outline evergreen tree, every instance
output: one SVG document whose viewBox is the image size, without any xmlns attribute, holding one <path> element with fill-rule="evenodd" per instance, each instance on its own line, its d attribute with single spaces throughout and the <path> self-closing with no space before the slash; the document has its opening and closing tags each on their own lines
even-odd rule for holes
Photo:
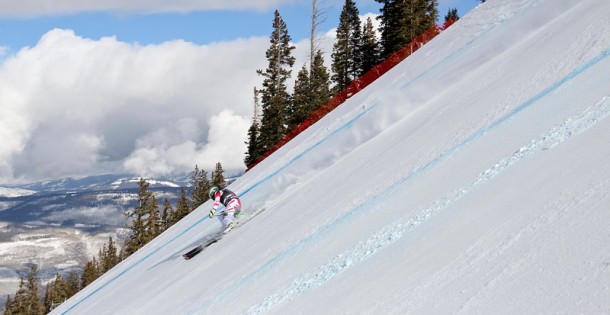
<svg viewBox="0 0 610 315">
<path fill-rule="evenodd" d="M 246 155 L 244 162 L 247 167 L 249 167 L 258 161 L 262 156 L 265 152 L 261 152 L 259 145 L 260 125 L 259 106 L 259 92 L 254 86 L 254 112 L 253 116 L 252 123 L 248 131 L 248 139 L 247 146 L 248 144 Z"/>
<path fill-rule="evenodd" d="M 172 206 L 168 198 L 164 198 L 163 210 L 162 212 L 161 219 L 163 223 L 163 229 L 166 230 L 172 225 L 171 221 L 171 217 L 172 217 L 174 211 Z"/>
<path fill-rule="evenodd" d="M 72 296 L 68 287 L 67 281 L 59 274 L 57 274 L 55 279 L 47 284 L 46 292 L 44 300 L 45 311 L 48 313 L 57 305 L 63 302 Z"/>
<path fill-rule="evenodd" d="M 160 214 L 158 203 L 156 199 L 151 192 L 150 196 L 149 203 L 147 210 L 147 214 L 145 217 L 145 240 L 143 245 L 151 241 L 160 234 L 161 234 L 162 230 Z"/>
<path fill-rule="evenodd" d="M 288 111 L 288 129 L 291 130 L 301 123 L 308 115 L 308 107 L 312 100 L 312 93 L 310 85 L 309 71 L 304 64 L 302 68 L 298 73 L 295 82 L 291 105 Z"/>
<path fill-rule="evenodd" d="M 26 296 L 27 314 L 38 315 L 44 314 L 44 306 L 39 297 L 39 286 L 38 269 L 36 265 L 31 265 L 28 272 L 26 290 L 27 291 Z"/>
<path fill-rule="evenodd" d="M 173 213 L 170 220 L 171 224 L 172 225 L 176 223 L 189 214 L 191 210 L 186 193 L 183 187 L 180 191 L 180 196 L 177 202 L 176 209 Z"/>
<path fill-rule="evenodd" d="M 149 217 L 156 215 L 153 213 L 158 213 L 157 204 L 152 192 L 148 190 L 150 183 L 149 185 L 142 177 L 139 182 L 138 200 L 138 204 L 134 211 L 127 215 L 132 218 L 131 225 L 131 233 L 125 244 L 125 251 L 127 255 L 130 255 L 150 241 L 155 230 L 155 226 L 160 221 L 158 216 L 151 218 Z"/>
<path fill-rule="evenodd" d="M 38 270 L 36 265 L 31 265 L 28 270 L 27 277 L 21 276 L 19 287 L 12 302 L 9 295 L 6 302 L 4 314 L 28 314 L 37 315 L 44 314 L 45 310 L 44 305 L 39 296 L 39 285 L 40 281 L 38 277 Z"/>
<path fill-rule="evenodd" d="M 246 155 L 244 161 L 245 165 L 248 167 L 252 166 L 255 163 L 262 157 L 262 154 L 259 154 L 259 126 L 257 122 L 253 122 L 248 131 L 248 140 L 249 138 L 248 145 Z"/>
<path fill-rule="evenodd" d="M 5 306 L 5 308 L 10 309 L 9 311 L 13 314 L 27 314 L 28 306 L 28 293 L 26 288 L 25 279 L 23 276 L 20 276 L 20 283 L 18 289 L 12 302 L 10 306 Z"/>
<path fill-rule="evenodd" d="M 298 74 L 295 83 L 292 106 L 290 113 L 290 127 L 291 129 L 297 126 L 312 114 L 311 113 L 324 104 L 330 99 L 330 76 L 326 67 L 325 68 L 322 52 L 318 50 L 313 59 L 313 63 L 310 70 L 304 65 Z"/>
<path fill-rule="evenodd" d="M 99 265 L 96 258 L 94 257 L 89 261 L 85 264 L 81 278 L 81 287 L 83 288 L 85 287 L 94 281 L 98 278 L 100 274 L 99 271 Z"/>
<path fill-rule="evenodd" d="M 336 94 L 344 89 L 355 79 L 359 77 L 362 72 L 362 61 L 363 59 L 361 46 L 362 42 L 362 36 L 360 23 L 359 12 L 353 0 L 346 0 L 340 16 L 340 21 L 336 33 L 337 40 L 333 46 L 332 60 L 332 67 L 333 73 L 332 80 L 335 84 L 334 91 Z"/>
<path fill-rule="evenodd" d="M 367 72 L 382 61 L 381 56 L 381 52 L 377 38 L 376 32 L 370 16 L 363 27 L 362 38 L 362 55 L 366 56 L 362 62 L 362 75 Z"/>
<path fill-rule="evenodd" d="M 10 294 L 9 296 L 8 294 L 5 303 L 5 308 L 3 314 L 6 315 L 13 315 L 12 308 L 12 304 L 13 304 L 10 298 Z"/>
<path fill-rule="evenodd" d="M 438 4 L 437 0 L 374 0 L 384 5 L 380 10 L 381 14 L 378 18 L 380 19 L 382 55 L 384 59 L 402 48 L 417 36 L 435 25 L 438 15 Z"/>
<path fill-rule="evenodd" d="M 224 171 L 220 162 L 217 162 L 215 168 L 215 169 L 212 173 L 212 186 L 217 186 L 222 189 L 226 186 L 226 182 L 224 176 Z"/>
<path fill-rule="evenodd" d="M 118 264 L 120 261 L 118 250 L 112 237 L 108 237 L 108 244 L 103 245 L 101 254 L 99 258 L 100 264 L 100 273 L 102 274 L 108 271 Z"/>
<path fill-rule="evenodd" d="M 208 200 L 208 192 L 211 186 L 211 185 L 208 179 L 208 174 L 204 169 L 199 170 L 198 166 L 196 165 L 191 181 L 192 188 L 191 197 L 193 204 L 192 208 L 195 209 Z"/>
<path fill-rule="evenodd" d="M 451 21 L 455 21 L 459 20 L 460 17 L 459 17 L 457 8 L 449 8 L 448 12 L 445 16 L 445 17 L 444 21 L 447 22 Z"/>
<path fill-rule="evenodd" d="M 81 284 L 80 274 L 75 271 L 70 271 L 72 272 L 69 272 L 66 278 L 67 289 L 67 293 L 68 297 L 71 297 L 83 288 Z"/>
<path fill-rule="evenodd" d="M 330 84 L 330 76 L 328 68 L 324 64 L 324 58 L 321 50 L 318 50 L 315 55 L 310 74 L 310 87 L 312 95 L 308 116 L 315 110 L 327 103 L 331 97 Z"/>
<path fill-rule="evenodd" d="M 290 45 L 290 37 L 285 23 L 281 17 L 279 11 L 276 10 L 273 25 L 273 31 L 270 37 L 270 41 L 271 45 L 266 52 L 266 57 L 268 61 L 268 67 L 265 71 L 259 70 L 256 72 L 264 77 L 261 93 L 262 107 L 262 118 L 258 143 L 261 152 L 266 152 L 272 147 L 285 135 L 287 122 L 286 109 L 289 105 L 290 101 L 290 96 L 287 91 L 286 82 L 290 77 L 291 73 L 290 68 L 293 66 L 295 59 L 292 55 L 292 51 L 295 47 Z"/>
</svg>

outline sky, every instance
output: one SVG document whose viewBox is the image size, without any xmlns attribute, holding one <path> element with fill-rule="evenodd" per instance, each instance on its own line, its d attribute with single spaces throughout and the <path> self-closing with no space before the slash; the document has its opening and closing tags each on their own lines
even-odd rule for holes
<svg viewBox="0 0 610 315">
<path fill-rule="evenodd" d="M 183 1 L 176 5 L 166 1 L 106 1 L 86 2 L 73 0 L 60 2 L 20 1 L 0 1 L 0 139 L 0 184 L 15 184 L 47 179 L 110 173 L 133 173 L 139 176 L 160 176 L 193 170 L 195 166 L 211 170 L 218 161 L 227 170 L 242 170 L 248 130 L 253 112 L 253 88 L 261 85 L 261 79 L 255 71 L 267 67 L 263 52 L 267 49 L 274 9 L 279 9 L 296 48 L 294 74 L 305 64 L 310 26 L 310 3 L 306 1 L 276 0 L 244 1 Z M 328 64 L 340 11 L 344 1 L 322 0 L 319 4 L 324 16 L 317 35 Z M 453 6 L 461 16 L 479 4 L 476 0 L 447 0 L 438 2 L 441 18 Z M 372 0 L 355 1 L 363 19 L 379 13 L 379 4 Z"/>
<path fill-rule="evenodd" d="M 246 215 L 236 228 L 188 262 L 180 256 L 220 229 L 218 220 L 206 217 L 213 201 L 204 204 L 59 307 L 52 314 L 441 314 L 610 314 L 610 266 L 610 162 L 610 84 L 610 3 L 606 0 L 507 0 L 485 3 L 388 72 L 228 186 L 240 195 Z"/>
</svg>

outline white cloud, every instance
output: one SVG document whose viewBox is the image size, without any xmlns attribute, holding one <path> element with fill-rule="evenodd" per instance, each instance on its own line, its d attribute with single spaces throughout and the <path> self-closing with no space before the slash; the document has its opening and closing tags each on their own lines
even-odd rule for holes
<svg viewBox="0 0 610 315">
<path fill-rule="evenodd" d="M 121 13 L 147 13 L 170 12 L 186 12 L 204 10 L 247 10 L 249 9 L 260 10 L 275 8 L 282 4 L 297 2 L 293 0 L 251 0 L 247 1 L 239 0 L 226 0 L 222 1 L 214 0 L 191 0 L 175 1 L 153 0 L 120 0 L 88 1 L 76 0 L 54 1 L 21 0 L 19 1 L 0 1 L 0 10 L 2 16 L 33 16 L 67 14 L 72 14 L 80 12 L 101 11 L 107 11 Z"/>
<path fill-rule="evenodd" d="M 176 171 L 192 171 L 195 165 L 209 170 L 219 161 L 226 170 L 242 168 L 253 105 L 253 86 L 261 87 L 262 80 L 255 71 L 267 67 L 265 52 L 269 45 L 268 37 L 240 39 L 201 46 L 180 40 L 145 46 L 122 42 L 111 36 L 95 40 L 80 37 L 70 30 L 54 29 L 45 34 L 35 46 L 24 48 L 0 61 L 0 184 L 79 175 L 125 171 L 135 172 L 142 176 L 161 175 Z M 293 68 L 293 79 L 308 58 L 309 41 L 295 42 L 297 62 Z M 325 54 L 326 65 L 330 67 L 330 56 L 335 35 L 333 31 L 320 35 L 320 47 Z"/>
<path fill-rule="evenodd" d="M 192 139 L 191 134 L 201 134 L 198 122 L 192 119 L 185 118 L 173 125 L 153 131 L 137 140 L 136 148 L 125 161 L 123 165 L 126 171 L 141 174 L 161 174 L 168 173 L 177 168 L 192 170 L 196 164 L 203 169 L 212 170 L 216 163 L 220 161 L 225 169 L 239 169 L 244 168 L 243 160 L 246 149 L 245 136 L 251 123 L 249 117 L 236 115 L 230 110 L 223 110 L 209 120 L 209 131 L 206 143 L 198 143 Z"/>
<path fill-rule="evenodd" d="M 143 170 L 155 176 L 170 171 L 192 170 L 195 165 L 212 165 L 219 161 L 227 168 L 243 168 L 244 146 L 223 147 L 214 140 L 208 143 L 207 134 L 213 135 L 222 129 L 233 143 L 243 143 L 247 137 L 248 120 L 252 113 L 252 88 L 261 82 L 254 70 L 266 67 L 264 52 L 268 45 L 268 38 L 243 39 L 200 46 L 182 41 L 173 41 L 155 45 L 143 46 L 121 42 L 112 37 L 93 40 L 79 37 L 69 30 L 56 29 L 46 33 L 34 47 L 23 49 L 3 60 L 0 69 L 0 176 L 0 182 L 38 179 L 113 171 L 121 164 L 128 170 Z M 223 130 L 223 121 L 233 126 L 228 130 Z M 212 150 L 227 150 L 213 155 Z"/>
</svg>

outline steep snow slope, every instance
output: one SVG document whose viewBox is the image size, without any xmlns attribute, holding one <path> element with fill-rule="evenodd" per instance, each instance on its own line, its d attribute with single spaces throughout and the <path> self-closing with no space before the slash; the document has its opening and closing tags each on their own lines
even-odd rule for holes
<svg viewBox="0 0 610 315">
<path fill-rule="evenodd" d="M 610 121 L 610 2 L 603 0 L 489 0 L 402 63 L 230 186 L 241 194 L 247 211 L 267 210 L 189 262 L 182 260 L 180 254 L 220 227 L 217 222 L 206 218 L 209 202 L 57 309 L 56 314 L 297 314 L 423 314 L 610 313 L 610 180 L 609 145 Z"/>
</svg>

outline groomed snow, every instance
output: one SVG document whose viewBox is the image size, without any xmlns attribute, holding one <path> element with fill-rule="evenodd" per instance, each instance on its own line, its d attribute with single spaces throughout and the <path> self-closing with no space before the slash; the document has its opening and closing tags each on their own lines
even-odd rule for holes
<svg viewBox="0 0 610 315">
<path fill-rule="evenodd" d="M 603 0 L 489 0 L 382 77 L 231 185 L 231 189 L 241 194 L 246 211 L 266 210 L 188 262 L 180 255 L 219 228 L 219 222 L 206 218 L 209 202 L 55 310 L 55 314 L 553 314 L 609 314 L 610 310 L 610 145 L 610 2 Z"/>
</svg>

